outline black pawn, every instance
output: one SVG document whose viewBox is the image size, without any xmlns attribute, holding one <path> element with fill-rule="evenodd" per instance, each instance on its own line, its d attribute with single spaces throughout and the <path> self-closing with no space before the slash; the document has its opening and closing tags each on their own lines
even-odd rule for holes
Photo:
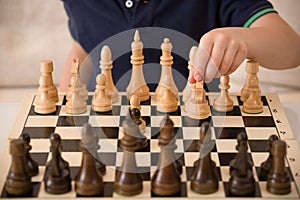
<svg viewBox="0 0 300 200">
<path fill-rule="evenodd" d="M 71 189 L 71 182 L 69 165 L 66 161 L 62 159 L 61 154 L 61 139 L 59 135 L 57 134 L 52 134 L 50 135 L 51 147 L 52 159 L 47 164 L 44 177 L 45 187 L 46 192 L 50 193 L 51 194 L 61 194 L 69 192 Z"/>
<path fill-rule="evenodd" d="M 144 135 L 140 133 L 142 132 L 138 131 L 136 136 L 137 138 L 137 142 L 138 142 L 137 146 L 137 150 L 139 150 L 146 149 L 147 147 L 147 139 L 145 135 Z M 138 126 L 142 123 L 141 120 L 141 114 L 139 109 L 135 108 L 131 109 L 129 109 L 131 119 L 132 119 L 134 123 Z"/>
<path fill-rule="evenodd" d="M 209 126 L 209 123 L 203 123 L 202 126 L 201 131 L 202 133 L 206 131 L 205 136 L 206 140 L 202 140 L 200 152 L 200 157 L 197 161 L 195 165 L 194 172 L 191 177 L 191 189 L 197 193 L 204 194 L 208 194 L 216 192 L 218 189 L 218 180 L 216 172 L 216 167 L 215 162 L 211 160 L 211 156 L 210 154 L 211 150 L 214 145 L 214 143 L 211 139 L 211 132 L 207 130 L 208 130 L 207 126 Z"/>
<path fill-rule="evenodd" d="M 123 158 L 121 166 L 119 170 L 117 170 L 115 181 L 115 190 L 117 194 L 128 196 L 136 195 L 142 192 L 143 188 L 143 180 L 141 176 L 138 171 L 135 157 L 135 153 L 137 144 L 137 140 L 136 137 L 139 131 L 138 126 L 130 119 L 132 118 L 128 118 L 122 123 L 124 135 L 121 141 L 121 147 L 123 151 Z"/>
<path fill-rule="evenodd" d="M 271 135 L 268 140 L 267 151 L 270 152 L 270 153 L 267 159 L 265 160 L 267 161 L 262 162 L 260 168 L 259 180 L 264 181 L 268 180 L 267 179 L 267 177 L 271 169 L 272 163 L 272 157 L 271 150 L 273 141 L 280 139 L 275 135 Z"/>
<path fill-rule="evenodd" d="M 272 147 L 271 151 L 272 157 L 272 166 L 269 174 L 267 178 L 267 191 L 274 194 L 281 195 L 287 194 L 291 192 L 291 181 L 286 171 L 285 165 L 286 147 L 286 143 L 280 140 L 276 140 L 272 142 Z"/>
<path fill-rule="evenodd" d="M 248 140 L 247 136 L 245 132 L 243 132 L 239 134 L 237 138 L 238 142 L 238 152 L 234 160 L 230 164 L 231 169 L 230 174 L 231 176 L 229 181 L 229 185 L 228 187 L 230 195 L 237 196 L 254 196 L 255 192 L 255 181 L 253 177 L 252 166 L 249 161 L 247 157 L 247 152 L 248 146 L 247 144 Z"/>
<path fill-rule="evenodd" d="M 75 190 L 78 195 L 83 196 L 101 196 L 103 192 L 103 181 L 102 176 L 96 165 L 95 155 L 94 155 L 99 147 L 98 142 L 98 140 L 95 140 L 95 136 L 92 131 L 91 125 L 87 123 L 83 125 L 82 136 L 82 140 L 80 144 L 82 152 L 82 161 L 80 169 L 75 178 Z"/>
<path fill-rule="evenodd" d="M 12 140 L 10 143 L 10 153 L 12 157 L 12 160 L 8 175 L 7 176 L 5 184 L 5 189 L 8 194 L 16 196 L 27 196 L 31 193 L 32 189 L 31 177 L 30 176 L 24 159 L 26 152 L 24 144 L 24 142 L 20 140 Z"/>
<path fill-rule="evenodd" d="M 176 196 L 180 194 L 181 190 L 181 180 L 180 175 L 174 164 L 174 151 L 176 148 L 175 139 L 176 141 L 175 135 L 173 129 L 174 125 L 171 119 L 167 115 L 164 119 L 164 124 L 160 131 L 159 140 L 159 145 L 161 148 L 161 152 L 159 158 L 157 169 L 154 174 L 151 181 L 152 191 L 153 194 L 159 196 Z"/>
<path fill-rule="evenodd" d="M 29 173 L 29 174 L 31 177 L 37 175 L 39 171 L 38 167 L 38 163 L 32 159 L 29 152 L 32 148 L 30 144 L 30 138 L 29 134 L 25 133 L 21 135 L 20 135 L 19 139 L 23 141 L 24 143 L 25 148 L 26 152 L 25 157 L 25 162 L 27 166 Z"/>
</svg>

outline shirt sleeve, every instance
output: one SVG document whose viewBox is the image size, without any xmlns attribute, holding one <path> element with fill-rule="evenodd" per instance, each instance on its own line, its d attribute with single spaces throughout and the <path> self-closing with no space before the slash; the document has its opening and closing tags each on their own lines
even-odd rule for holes
<svg viewBox="0 0 300 200">
<path fill-rule="evenodd" d="M 276 12 L 270 2 L 266 0 L 221 0 L 220 15 L 220 20 L 223 27 L 249 27 L 255 20 L 264 15 L 271 12 Z"/>
</svg>

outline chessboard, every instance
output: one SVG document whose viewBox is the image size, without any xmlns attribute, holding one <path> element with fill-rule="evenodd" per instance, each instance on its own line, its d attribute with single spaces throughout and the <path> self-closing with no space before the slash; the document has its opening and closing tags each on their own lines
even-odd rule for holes
<svg viewBox="0 0 300 200">
<path fill-rule="evenodd" d="M 246 132 L 248 139 L 248 155 L 254 165 L 253 172 L 256 183 L 255 199 L 300 199 L 300 161 L 299 148 L 290 127 L 277 94 L 262 94 L 263 112 L 259 114 L 246 114 L 241 111 L 242 103 L 238 94 L 230 94 L 234 104 L 233 111 L 226 113 L 214 112 L 212 104 L 218 93 L 206 93 L 211 109 L 210 116 L 204 120 L 196 120 L 188 117 L 184 107 L 181 94 L 179 94 L 178 111 L 170 115 L 175 127 L 177 149 L 175 151 L 176 156 L 183 162 L 183 171 L 181 175 L 181 192 L 178 199 L 216 199 L 231 198 L 228 192 L 229 170 L 229 163 L 235 156 L 237 152 L 235 148 L 237 142 L 236 137 L 242 131 Z M 125 93 L 119 93 L 119 101 L 113 104 L 112 112 L 96 113 L 91 108 L 93 93 L 89 93 L 87 104 L 88 108 L 86 113 L 75 115 L 66 114 L 66 97 L 63 93 L 59 95 L 59 100 L 56 104 L 56 113 L 41 115 L 34 112 L 34 104 L 35 94 L 28 95 L 25 99 L 15 125 L 7 142 L 6 148 L 1 156 L 0 180 L 1 198 L 11 198 L 4 189 L 4 185 L 9 168 L 11 157 L 9 153 L 9 141 L 17 138 L 23 133 L 28 133 L 31 138 L 30 144 L 33 148 L 30 152 L 32 157 L 39 165 L 39 175 L 32 177 L 33 187 L 31 198 L 50 199 L 73 199 L 78 198 L 74 189 L 74 180 L 72 184 L 72 192 L 60 195 L 53 195 L 45 192 L 43 179 L 46 164 L 51 158 L 49 137 L 51 133 L 58 133 L 62 139 L 62 157 L 69 162 L 72 181 L 80 169 L 82 155 L 79 144 L 81 140 L 80 135 L 84 123 L 89 122 L 95 132 L 99 134 L 99 142 L 100 148 L 98 152 L 100 158 L 107 167 L 107 173 L 103 176 L 104 188 L 103 199 L 110 199 L 127 198 L 114 192 L 114 183 L 116 170 L 121 164 L 123 152 L 120 146 L 120 140 L 123 136 L 122 129 L 122 123 L 128 113 L 129 103 Z M 145 134 L 149 147 L 145 150 L 136 152 L 137 165 L 143 177 L 143 193 L 128 198 L 145 199 L 154 198 L 151 193 L 151 178 L 156 168 L 160 151 L 158 139 L 160 124 L 165 115 L 156 111 L 156 105 L 155 95 L 151 93 L 150 100 L 141 103 L 141 114 L 147 125 Z M 190 180 L 193 168 L 193 162 L 199 158 L 195 145 L 199 138 L 199 127 L 202 121 L 210 121 L 212 136 L 215 145 L 211 153 L 212 159 L 216 162 L 219 181 L 219 188 L 217 192 L 206 195 L 197 194 L 190 189 Z M 286 167 L 291 180 L 291 193 L 284 195 L 275 195 L 266 191 L 266 181 L 259 180 L 260 164 L 270 155 L 266 150 L 268 137 L 272 134 L 276 135 L 287 143 Z"/>
</svg>

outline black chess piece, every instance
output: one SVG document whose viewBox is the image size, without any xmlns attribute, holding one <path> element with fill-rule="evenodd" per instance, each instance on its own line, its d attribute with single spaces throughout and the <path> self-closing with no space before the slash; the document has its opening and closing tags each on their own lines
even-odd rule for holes
<svg viewBox="0 0 300 200">
<path fill-rule="evenodd" d="M 230 174 L 231 176 L 229 181 L 228 188 L 230 195 L 237 196 L 253 196 L 255 193 L 255 181 L 253 177 L 252 166 L 250 166 L 250 163 L 247 157 L 247 151 L 248 147 L 247 143 L 248 139 L 246 134 L 247 133 L 243 132 L 239 134 L 237 138 L 238 142 L 238 152 L 234 160 L 230 164 L 231 169 Z"/>
<path fill-rule="evenodd" d="M 134 123 L 138 126 L 142 123 L 141 118 L 141 114 L 139 109 L 135 108 L 131 109 L 129 109 L 129 114 Z M 146 136 L 141 133 L 140 130 L 137 133 L 136 137 L 137 137 L 138 142 L 137 146 L 137 150 L 139 150 L 146 149 L 148 144 L 147 145 L 147 140 Z"/>
<path fill-rule="evenodd" d="M 138 171 L 135 156 L 136 147 L 138 142 L 136 137 L 139 131 L 139 127 L 135 124 L 131 118 L 128 118 L 122 123 L 124 135 L 121 141 L 121 147 L 123 151 L 123 158 L 121 166 L 117 171 L 115 181 L 115 191 L 119 194 L 129 196 L 135 195 L 141 193 L 143 189 L 143 180 L 141 176 Z"/>
<path fill-rule="evenodd" d="M 216 172 L 216 165 L 215 163 L 212 159 L 211 161 L 211 157 L 210 153 L 212 149 L 212 146 L 214 146 L 214 142 L 211 139 L 211 133 L 207 127 L 209 127 L 209 123 L 203 123 L 201 128 L 200 135 L 201 147 L 199 147 L 200 151 L 200 156 L 199 158 L 194 165 L 195 165 L 194 171 L 191 177 L 191 189 L 197 193 L 204 194 L 208 194 L 216 192 L 218 189 L 218 178 Z M 205 132 L 205 138 L 204 136 L 203 138 L 204 134 Z"/>
<path fill-rule="evenodd" d="M 75 190 L 78 195 L 83 196 L 101 196 L 103 192 L 103 181 L 102 176 L 100 172 L 97 168 L 95 157 L 95 155 L 94 155 L 99 147 L 98 142 L 98 140 L 95 140 L 95 136 L 93 132 L 90 124 L 87 123 L 83 125 L 82 136 L 82 140 L 80 144 L 82 152 L 82 161 L 80 169 L 77 174 L 75 178 Z"/>
<path fill-rule="evenodd" d="M 261 181 L 266 181 L 267 179 L 267 177 L 271 169 L 272 163 L 272 153 L 271 155 L 272 142 L 279 139 L 278 136 L 274 135 L 271 135 L 268 140 L 267 151 L 270 152 L 270 153 L 267 159 L 265 160 L 267 161 L 262 162 L 260 167 L 260 171 L 259 178 Z"/>
<path fill-rule="evenodd" d="M 45 191 L 51 194 L 61 194 L 69 192 L 71 189 L 71 182 L 69 165 L 66 161 L 62 159 L 61 154 L 61 139 L 59 135 L 57 134 L 52 134 L 50 135 L 51 147 L 52 159 L 47 164 L 45 172 L 44 180 L 45 184 Z"/>
<path fill-rule="evenodd" d="M 270 172 L 268 175 L 267 180 L 267 191 L 274 194 L 281 195 L 287 194 L 291 192 L 291 182 L 290 178 L 287 173 L 285 166 L 286 147 L 286 143 L 284 141 L 280 140 L 276 140 L 272 142 L 271 155 L 272 153 L 272 164 Z"/>
<path fill-rule="evenodd" d="M 164 119 L 163 127 L 161 128 L 159 138 L 159 145 L 161 148 L 161 152 L 159 158 L 157 169 L 154 174 L 151 181 L 152 189 L 152 194 L 160 196 L 175 196 L 179 194 L 181 190 L 181 180 L 180 175 L 174 164 L 174 151 L 176 148 L 175 139 L 175 135 L 173 129 L 174 125 L 171 119 L 167 115 Z"/>
<path fill-rule="evenodd" d="M 10 143 L 10 153 L 12 157 L 11 165 L 6 179 L 5 185 L 5 189 L 8 194 L 16 196 L 27 196 L 31 193 L 32 189 L 31 177 L 30 177 L 25 161 L 25 156 L 26 152 L 24 142 L 20 140 L 12 140 Z"/>
<path fill-rule="evenodd" d="M 25 148 L 26 152 L 25 157 L 25 162 L 29 171 L 29 174 L 31 177 L 37 175 L 39 171 L 38 164 L 37 162 L 32 159 L 29 152 L 32 148 L 30 144 L 30 138 L 29 134 L 25 133 L 20 135 L 19 139 L 23 141 L 24 143 Z"/>
</svg>

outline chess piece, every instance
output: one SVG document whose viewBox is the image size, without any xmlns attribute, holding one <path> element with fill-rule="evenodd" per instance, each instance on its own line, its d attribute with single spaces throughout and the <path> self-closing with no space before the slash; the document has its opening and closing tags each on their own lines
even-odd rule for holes
<svg viewBox="0 0 300 200">
<path fill-rule="evenodd" d="M 51 148 L 52 158 L 48 164 L 47 162 L 46 169 L 44 179 L 45 186 L 45 190 L 47 193 L 54 194 L 63 194 L 68 192 L 71 191 L 71 183 L 70 172 L 68 164 L 67 165 L 65 160 L 63 163 L 61 156 L 61 140 L 59 135 L 57 134 L 51 134 L 50 136 L 51 144 Z"/>
<path fill-rule="evenodd" d="M 257 74 L 259 70 L 259 66 L 258 62 L 257 62 L 253 60 L 248 60 L 246 66 L 246 71 L 247 75 L 246 76 L 246 80 L 244 85 L 241 91 L 241 98 L 240 98 L 242 102 L 245 102 L 248 98 L 250 95 L 250 91 L 248 90 L 251 85 L 250 81 L 254 79 L 255 82 L 259 83 L 259 81 L 257 75 Z M 260 90 L 258 84 L 257 85 L 257 86 L 260 92 Z M 260 94 L 259 95 L 260 97 Z"/>
<path fill-rule="evenodd" d="M 58 102 L 58 91 L 56 87 L 53 82 L 52 71 L 53 73 L 53 62 L 50 60 L 45 60 L 40 63 L 40 70 L 42 74 L 42 76 L 45 76 L 48 87 L 48 96 L 50 100 L 54 102 Z"/>
<path fill-rule="evenodd" d="M 78 89 L 79 91 L 79 93 L 81 97 L 84 101 L 87 101 L 88 97 L 88 92 L 85 84 L 81 83 L 79 75 L 79 69 L 80 63 L 79 65 L 79 60 L 78 58 L 74 58 L 72 61 L 71 70 L 71 78 L 70 83 L 68 87 L 66 93 L 66 97 L 68 101 L 71 95 L 71 90 L 74 86 L 75 84 Z"/>
<path fill-rule="evenodd" d="M 103 181 L 101 173 L 98 170 L 96 166 L 96 161 L 95 157 L 96 157 L 98 146 L 98 140 L 95 140 L 95 136 L 90 125 L 87 122 L 83 127 L 82 136 L 81 134 L 82 140 L 80 144 L 82 152 L 82 161 L 80 169 L 77 174 L 75 178 L 75 190 L 78 195 L 83 196 L 100 196 L 103 192 Z"/>
<path fill-rule="evenodd" d="M 97 77 L 97 82 L 96 89 L 92 102 L 92 109 L 97 112 L 107 112 L 112 110 L 112 100 L 111 98 L 112 96 L 107 95 L 106 90 L 107 86 L 106 82 L 107 82 L 106 76 L 103 74 L 99 74 Z"/>
<path fill-rule="evenodd" d="M 124 134 L 123 138 L 121 140 L 121 147 L 123 151 L 123 158 L 122 163 L 120 168 L 117 172 L 115 180 L 115 191 L 119 194 L 129 196 L 135 195 L 141 193 L 143 188 L 143 180 L 141 176 L 138 172 L 135 156 L 135 152 L 137 144 L 137 138 L 136 140 L 137 135 L 136 135 L 138 128 L 134 122 L 129 118 L 128 118 L 122 123 Z"/>
<path fill-rule="evenodd" d="M 270 173 L 268 174 L 267 181 L 267 191 L 274 194 L 281 195 L 287 194 L 291 192 L 291 181 L 286 171 L 285 164 L 286 148 L 286 144 L 284 141 L 280 140 L 276 140 L 272 142 L 272 147 L 271 151 L 272 157 L 272 165 Z"/>
<path fill-rule="evenodd" d="M 173 47 L 171 43 L 170 42 L 169 38 L 164 38 L 164 40 L 162 44 L 161 45 L 162 55 L 160 58 L 160 63 L 162 67 L 162 70 L 160 80 L 158 85 L 155 91 L 156 95 L 156 99 L 159 103 L 163 97 L 165 92 L 168 90 L 172 98 L 176 98 L 176 103 L 178 100 L 178 90 L 173 79 L 172 70 L 173 58 L 171 54 L 171 52 Z"/>
<path fill-rule="evenodd" d="M 242 111 L 246 113 L 255 114 L 257 114 L 263 112 L 263 102 L 261 101 L 260 88 L 259 90 L 257 79 L 250 79 L 250 82 L 248 90 L 250 94 L 247 100 L 244 101 Z"/>
<path fill-rule="evenodd" d="M 157 101 L 157 107 L 156 107 L 158 112 L 167 113 L 173 113 L 177 111 L 178 109 L 178 99 L 172 91 L 164 87 L 161 87 L 160 93 L 161 91 L 162 93 L 160 100 Z"/>
<path fill-rule="evenodd" d="M 5 191 L 11 195 L 18 196 L 26 196 L 31 193 L 32 189 L 31 177 L 30 176 L 28 172 L 26 164 L 24 159 L 25 157 L 26 152 L 24 144 L 24 142 L 20 140 L 12 140 L 10 143 L 10 153 L 12 157 L 11 164 L 6 180 L 5 185 Z"/>
<path fill-rule="evenodd" d="M 207 130 L 209 130 L 209 123 L 203 123 L 201 127 L 200 136 L 200 140 L 199 145 L 197 145 L 200 150 L 200 156 L 199 158 L 194 165 L 195 166 L 194 171 L 191 177 L 191 189 L 197 193 L 202 194 L 208 194 L 216 192 L 218 189 L 218 180 L 216 172 L 216 166 L 215 162 L 211 160 L 211 156 L 210 153 L 212 149 L 213 143 L 211 139 L 211 132 Z"/>
<path fill-rule="evenodd" d="M 151 181 L 152 189 L 152 193 L 159 196 L 174 196 L 179 194 L 181 190 L 181 179 L 177 169 L 174 163 L 175 160 L 174 151 L 176 148 L 175 139 L 175 135 L 173 129 L 174 124 L 170 118 L 166 117 L 164 120 L 164 124 L 160 131 L 159 140 L 159 145 L 161 148 L 161 152 L 159 158 L 157 169 L 154 174 Z"/>
<path fill-rule="evenodd" d="M 187 84 L 184 90 L 183 89 L 182 97 L 182 101 L 185 102 L 190 98 L 192 92 L 191 89 L 191 82 L 190 84 L 188 80 L 187 83 Z M 189 58 L 188 67 L 187 67 L 189 71 L 189 73 L 192 67 L 192 62 L 191 64 L 194 55 L 197 49 L 196 45 L 195 47 L 194 45 L 190 50 L 189 54 Z"/>
<path fill-rule="evenodd" d="M 86 103 L 82 97 L 80 93 L 82 90 L 80 83 L 77 76 L 72 76 L 71 79 L 71 86 L 69 89 L 69 96 L 67 99 L 66 108 L 66 112 L 70 114 L 79 114 L 83 113 L 87 111 L 87 107 Z"/>
<path fill-rule="evenodd" d="M 100 57 L 101 57 L 100 61 L 100 65 L 101 73 L 105 75 L 106 79 L 106 94 L 112 99 L 112 103 L 116 103 L 118 100 L 118 91 L 113 82 L 112 75 L 112 69 L 113 67 L 112 62 L 112 58 L 111 51 L 109 47 L 109 46 L 106 45 L 102 47 Z"/>
<path fill-rule="evenodd" d="M 24 145 L 26 153 L 24 158 L 28 169 L 29 176 L 33 177 L 33 176 L 37 175 L 39 170 L 38 165 L 38 163 L 32 159 L 29 152 L 31 149 L 32 148 L 30 144 L 30 138 L 29 134 L 25 133 L 24 133 L 20 135 L 19 139 L 24 142 Z"/>
<path fill-rule="evenodd" d="M 210 113 L 210 105 L 209 107 L 208 102 L 206 99 L 206 93 L 203 87 L 203 81 L 199 82 L 197 82 L 193 85 L 192 86 L 192 94 L 188 101 L 186 102 L 185 103 L 185 109 L 187 113 L 190 118 L 199 119 L 205 119 L 209 117 Z"/>
<path fill-rule="evenodd" d="M 135 134 L 137 138 L 138 143 L 137 145 L 137 149 L 135 150 L 141 150 L 147 148 L 147 140 L 146 136 L 141 133 L 140 130 L 140 126 L 142 122 L 141 121 L 141 116 L 140 111 L 136 108 L 134 108 L 129 111 L 130 112 L 130 116 L 133 122 L 137 125 L 137 129 L 135 129 L 136 133 Z"/>
<path fill-rule="evenodd" d="M 213 106 L 214 110 L 221 112 L 229 112 L 233 110 L 233 102 L 228 93 L 228 90 L 230 87 L 229 83 L 230 79 L 228 75 L 224 75 L 226 76 L 221 76 L 220 80 L 219 89 L 220 87 L 220 92 L 219 97 L 218 95 L 214 101 Z"/>
<path fill-rule="evenodd" d="M 267 179 L 267 177 L 271 169 L 272 163 L 272 156 L 271 152 L 272 146 L 273 141 L 280 139 L 275 135 L 271 135 L 268 140 L 267 151 L 269 151 L 270 153 L 266 161 L 262 162 L 260 168 L 259 180 L 266 181 Z"/>
<path fill-rule="evenodd" d="M 131 61 L 132 65 L 132 70 L 131 79 L 129 84 L 126 90 L 127 92 L 127 99 L 130 100 L 130 99 L 133 94 L 137 94 L 139 96 L 141 101 L 145 101 L 149 99 L 150 97 L 149 92 L 149 88 L 146 83 L 144 77 L 143 72 L 143 68 L 142 68 L 144 61 L 144 57 L 142 53 L 143 49 L 143 44 L 140 40 L 139 30 L 136 30 L 134 37 L 134 40 L 131 45 L 132 51 Z"/>
<path fill-rule="evenodd" d="M 231 163 L 230 161 L 230 176 L 228 188 L 229 189 L 229 193 L 234 196 L 253 196 L 255 193 L 255 181 L 253 177 L 252 166 L 249 161 L 247 157 L 247 150 L 248 148 L 247 143 L 248 139 L 246 134 L 247 133 L 243 132 L 239 134 L 237 138 L 238 142 L 238 146 L 237 148 L 238 152 L 235 158 Z"/>
<path fill-rule="evenodd" d="M 130 101 L 130 108 L 131 110 L 135 108 L 139 110 L 139 112 L 134 112 L 138 115 L 136 116 L 132 116 L 132 118 L 134 117 L 137 118 L 132 120 L 139 126 L 139 128 L 141 133 L 145 133 L 146 129 L 146 124 L 145 120 L 142 119 L 140 109 L 141 111 L 140 101 L 139 96 L 138 96 L 134 94 L 134 95 L 131 96 Z"/>
<path fill-rule="evenodd" d="M 47 80 L 46 76 L 41 76 L 39 82 L 38 94 L 35 100 L 34 105 L 34 111 L 39 114 L 48 114 L 52 113 L 56 111 L 56 105 L 54 101 L 50 100 L 48 93 L 48 87 Z"/>
</svg>

